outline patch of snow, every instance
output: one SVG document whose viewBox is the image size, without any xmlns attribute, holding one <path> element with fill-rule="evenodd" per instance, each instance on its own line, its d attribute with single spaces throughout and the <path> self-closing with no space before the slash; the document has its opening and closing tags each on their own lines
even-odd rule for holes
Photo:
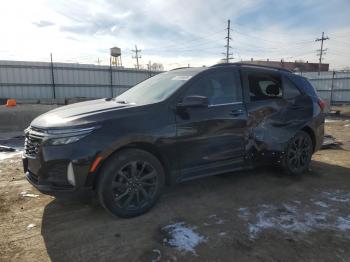
<svg viewBox="0 0 350 262">
<path fill-rule="evenodd" d="M 248 228 L 249 232 L 251 238 L 255 238 L 258 233 L 264 229 L 271 228 L 275 226 L 271 219 L 267 217 L 268 212 L 266 211 L 261 211 L 256 215 L 257 219 L 257 221 L 254 225 L 254 223 L 250 223 Z"/>
<path fill-rule="evenodd" d="M 326 202 L 321 201 L 317 201 L 312 203 L 316 204 L 315 205 L 325 208 L 329 207 L 328 204 L 324 203 Z"/>
<path fill-rule="evenodd" d="M 350 230 L 350 214 L 346 217 L 341 216 L 341 213 L 337 214 L 337 209 L 333 210 L 323 210 L 309 211 L 309 206 L 301 207 L 283 204 L 281 206 L 263 205 L 251 209 L 246 210 L 246 208 L 242 209 L 245 213 L 250 213 L 250 217 L 244 216 L 239 216 L 247 222 L 249 237 L 254 240 L 262 231 L 270 229 L 280 231 L 287 234 L 300 233 L 306 233 L 313 230 L 325 229 L 339 231 L 345 231 Z M 326 203 L 319 201 L 313 203 L 321 207 L 329 207 Z"/>
<path fill-rule="evenodd" d="M 20 156 L 22 153 L 22 151 L 17 151 L 15 152 L 0 152 L 0 161 L 15 157 Z"/>
<path fill-rule="evenodd" d="M 29 230 L 37 226 L 35 225 L 37 224 L 31 224 L 33 223 L 29 224 L 27 227 L 27 230 Z"/>
<path fill-rule="evenodd" d="M 228 234 L 225 232 L 221 232 L 220 231 L 219 236 L 226 236 Z"/>
<path fill-rule="evenodd" d="M 216 220 L 215 221 L 214 223 L 218 225 L 223 224 L 224 224 L 225 220 L 224 220 L 220 218 L 215 214 L 211 215 L 209 215 L 208 218 Z"/>
<path fill-rule="evenodd" d="M 26 197 L 35 198 L 39 196 L 39 195 L 26 192 L 28 191 L 23 191 L 19 194 L 23 197 Z"/>
<path fill-rule="evenodd" d="M 332 201 L 345 203 L 346 202 L 350 202 L 350 193 L 348 192 L 343 191 L 339 190 L 334 191 L 336 192 L 323 192 L 323 194 L 327 199 Z"/>
<path fill-rule="evenodd" d="M 168 239 L 164 239 L 164 242 L 175 248 L 179 250 L 179 251 L 190 252 L 196 255 L 195 249 L 197 245 L 198 245 L 203 242 L 207 241 L 205 237 L 195 232 L 196 227 L 190 227 L 186 226 L 184 222 L 178 222 L 180 223 L 171 224 L 166 226 L 162 228 L 164 230 L 169 234 L 170 238 Z"/>
<path fill-rule="evenodd" d="M 337 221 L 337 225 L 336 225 L 339 230 L 343 231 L 350 230 L 350 214 L 349 216 L 344 218 L 345 217 L 338 217 Z"/>
<path fill-rule="evenodd" d="M 224 224 L 225 220 L 221 219 L 217 219 L 215 223 L 215 224 L 219 225 Z"/>
<path fill-rule="evenodd" d="M 325 119 L 325 123 L 338 122 L 342 120 L 332 119 Z"/>
<path fill-rule="evenodd" d="M 244 218 L 248 218 L 250 214 L 249 208 L 243 207 L 242 207 L 238 209 L 239 215 L 239 217 Z"/>
</svg>

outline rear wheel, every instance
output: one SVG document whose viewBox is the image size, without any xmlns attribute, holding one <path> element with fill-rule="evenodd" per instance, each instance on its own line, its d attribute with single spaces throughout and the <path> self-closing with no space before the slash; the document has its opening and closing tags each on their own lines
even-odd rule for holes
<svg viewBox="0 0 350 262">
<path fill-rule="evenodd" d="M 162 166 L 158 159 L 151 154 L 145 151 L 137 149 L 127 149 L 121 151 L 109 159 L 104 166 L 100 175 L 101 177 L 98 186 L 98 195 L 102 206 L 113 214 L 122 217 L 131 217 L 143 214 L 153 207 L 160 195 L 164 184 L 164 171 Z"/>
<path fill-rule="evenodd" d="M 284 156 L 283 165 L 287 173 L 294 175 L 298 175 L 304 173 L 308 168 L 311 160 L 313 149 L 312 141 L 310 137 L 307 133 L 303 131 L 299 131 L 289 142 Z"/>
</svg>

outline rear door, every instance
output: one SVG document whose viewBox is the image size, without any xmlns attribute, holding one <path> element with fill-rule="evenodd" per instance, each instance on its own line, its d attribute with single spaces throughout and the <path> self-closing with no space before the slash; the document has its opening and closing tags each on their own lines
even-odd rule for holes
<svg viewBox="0 0 350 262">
<path fill-rule="evenodd" d="M 245 68 L 243 71 L 244 93 L 247 103 L 249 135 L 249 146 L 248 151 L 255 152 L 263 152 L 264 150 L 277 151 L 283 151 L 285 145 L 291 137 L 307 123 L 312 115 L 312 104 L 308 96 L 302 93 L 289 78 L 287 73 L 278 70 L 258 69 L 249 69 Z"/>
<path fill-rule="evenodd" d="M 206 107 L 190 107 L 176 111 L 177 143 L 178 157 L 184 179 L 199 176 L 217 173 L 237 168 L 242 162 L 245 151 L 245 137 L 247 122 L 247 116 L 245 106 L 243 102 L 241 86 L 237 69 L 229 69 L 219 68 L 208 72 L 192 82 L 184 91 L 179 98 L 178 103 L 182 101 L 185 96 L 204 96 L 208 98 L 209 105 Z"/>
</svg>

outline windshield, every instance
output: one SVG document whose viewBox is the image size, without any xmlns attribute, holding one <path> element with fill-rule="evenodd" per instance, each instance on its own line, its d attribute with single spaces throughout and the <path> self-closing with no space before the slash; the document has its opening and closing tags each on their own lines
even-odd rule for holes
<svg viewBox="0 0 350 262">
<path fill-rule="evenodd" d="M 194 75 L 198 73 L 198 71 L 190 70 L 176 70 L 162 73 L 148 79 L 136 85 L 122 94 L 116 97 L 116 101 L 120 103 L 124 103 L 147 104 L 154 103 L 162 101 L 169 97 L 180 87 Z"/>
</svg>

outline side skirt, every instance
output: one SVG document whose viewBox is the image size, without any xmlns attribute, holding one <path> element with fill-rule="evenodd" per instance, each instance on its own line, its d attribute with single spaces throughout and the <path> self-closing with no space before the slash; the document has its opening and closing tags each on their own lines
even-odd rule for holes
<svg viewBox="0 0 350 262">
<path fill-rule="evenodd" d="M 241 158 L 234 161 L 225 161 L 222 163 L 215 163 L 210 165 L 212 166 L 201 167 L 197 168 L 199 167 L 192 168 L 188 170 L 185 170 L 181 173 L 183 174 L 180 180 L 180 182 L 188 181 L 194 179 L 205 177 L 209 176 L 222 174 L 231 172 L 235 171 L 251 169 L 255 167 L 252 165 L 247 165 L 243 159 L 244 158 Z"/>
</svg>

